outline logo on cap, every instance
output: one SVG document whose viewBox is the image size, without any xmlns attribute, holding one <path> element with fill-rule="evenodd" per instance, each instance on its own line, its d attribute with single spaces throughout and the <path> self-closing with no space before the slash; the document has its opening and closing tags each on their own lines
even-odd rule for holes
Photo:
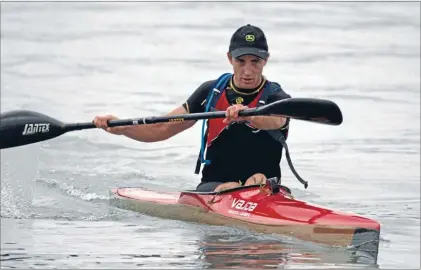
<svg viewBox="0 0 421 270">
<path fill-rule="evenodd" d="M 251 34 L 245 36 L 245 40 L 248 42 L 254 42 L 255 40 L 255 36 Z"/>
</svg>

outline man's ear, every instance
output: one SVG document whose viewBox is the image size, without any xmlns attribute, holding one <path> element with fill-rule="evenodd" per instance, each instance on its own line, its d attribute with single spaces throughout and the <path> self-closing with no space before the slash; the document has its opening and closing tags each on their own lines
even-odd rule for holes
<svg viewBox="0 0 421 270">
<path fill-rule="evenodd" d="M 265 60 L 266 60 L 265 62 L 265 66 L 266 65 L 270 57 L 270 56 L 269 52 L 268 55 Z"/>
<path fill-rule="evenodd" d="M 228 51 L 227 53 L 227 57 L 231 65 L 232 65 L 232 60 L 233 62 L 232 57 L 232 56 Z"/>
</svg>

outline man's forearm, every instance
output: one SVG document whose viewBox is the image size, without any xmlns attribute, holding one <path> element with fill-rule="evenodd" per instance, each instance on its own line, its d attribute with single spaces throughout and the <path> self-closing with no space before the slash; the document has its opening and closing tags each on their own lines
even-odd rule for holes
<svg viewBox="0 0 421 270">
<path fill-rule="evenodd" d="M 171 122 L 151 124 L 144 125 L 130 126 L 126 127 L 123 133 L 126 137 L 142 142 L 155 142 L 162 141 L 168 139 L 177 134 L 193 126 L 196 121 L 185 121 L 183 122 Z"/>
<path fill-rule="evenodd" d="M 166 122 L 153 124 L 141 125 L 130 126 L 126 126 L 122 134 L 129 138 L 142 142 L 155 142 L 162 141 L 168 139 L 177 134 L 193 126 L 196 121 L 184 121 L 182 122 Z M 182 105 L 166 115 L 167 116 L 176 115 L 188 113 L 187 112 Z"/>
<path fill-rule="evenodd" d="M 142 142 L 155 142 L 164 140 L 169 138 L 168 133 L 164 131 L 166 129 L 165 125 L 169 123 L 156 123 L 158 124 L 153 124 L 133 126 L 129 126 L 125 127 L 125 128 L 122 135 L 123 135 L 129 138 Z"/>
<path fill-rule="evenodd" d="M 253 116 L 248 119 L 251 124 L 256 128 L 262 130 L 271 130 L 278 129 L 282 127 L 286 124 L 287 119 L 285 117 L 271 116 Z"/>
</svg>

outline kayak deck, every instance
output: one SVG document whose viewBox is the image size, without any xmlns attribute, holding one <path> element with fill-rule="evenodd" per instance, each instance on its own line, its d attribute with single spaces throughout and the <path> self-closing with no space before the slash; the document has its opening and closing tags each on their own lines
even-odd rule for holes
<svg viewBox="0 0 421 270">
<path fill-rule="evenodd" d="M 153 216 L 184 221 L 202 223 L 211 225 L 232 226 L 253 230 L 257 232 L 292 236 L 306 241 L 340 247 L 353 247 L 360 253 L 362 252 L 377 261 L 378 245 L 380 230 L 380 224 L 373 220 L 353 214 L 331 210 L 295 199 L 290 193 L 282 189 L 277 194 L 272 194 L 258 185 L 254 185 L 225 191 L 219 193 L 190 191 L 174 192 L 159 192 L 147 190 L 140 188 L 117 188 L 110 191 L 110 204 L 116 207 L 134 211 Z"/>
<path fill-rule="evenodd" d="M 153 202 L 157 204 L 177 204 L 180 193 L 167 193 L 151 191 L 138 188 L 119 188 L 113 190 L 114 194 L 119 196 L 121 197 L 128 198 L 140 201 L 151 202 Z"/>
</svg>

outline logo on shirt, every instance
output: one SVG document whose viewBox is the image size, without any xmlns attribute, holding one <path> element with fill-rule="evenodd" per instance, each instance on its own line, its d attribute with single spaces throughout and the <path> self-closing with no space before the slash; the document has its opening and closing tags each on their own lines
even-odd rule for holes
<svg viewBox="0 0 421 270">
<path fill-rule="evenodd" d="M 239 97 L 236 98 L 235 101 L 236 104 L 241 104 L 245 101 L 244 100 L 243 98 L 239 96 Z"/>
</svg>

